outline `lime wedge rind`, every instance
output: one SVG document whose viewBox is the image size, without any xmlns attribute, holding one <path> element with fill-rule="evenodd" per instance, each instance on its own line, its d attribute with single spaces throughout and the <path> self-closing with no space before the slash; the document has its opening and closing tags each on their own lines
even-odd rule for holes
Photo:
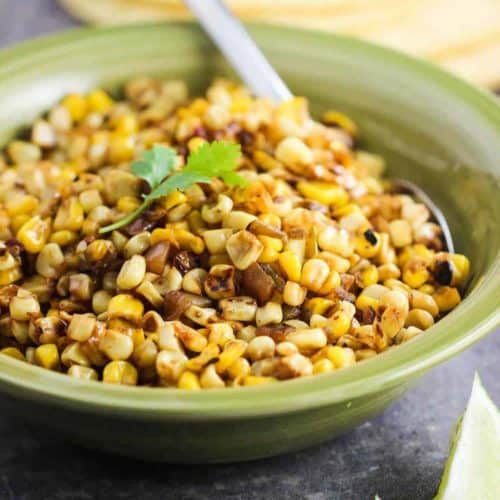
<svg viewBox="0 0 500 500">
<path fill-rule="evenodd" d="M 452 440 L 450 454 L 446 464 L 444 474 L 435 500 L 500 500 L 500 412 L 484 388 L 477 373 L 474 379 L 473 387 L 466 411 L 456 427 Z"/>
</svg>

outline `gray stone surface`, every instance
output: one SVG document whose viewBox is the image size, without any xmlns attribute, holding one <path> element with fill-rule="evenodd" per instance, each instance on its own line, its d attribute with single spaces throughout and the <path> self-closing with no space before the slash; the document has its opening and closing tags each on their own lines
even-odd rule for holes
<svg viewBox="0 0 500 500">
<path fill-rule="evenodd" d="M 208 498 L 242 500 L 276 498 L 317 500 L 336 499 L 372 499 L 376 493 L 384 500 L 398 499 L 425 500 L 432 498 L 438 485 L 447 453 L 451 428 L 463 410 L 471 385 L 474 371 L 478 370 L 496 402 L 500 402 L 500 375 L 499 370 L 500 336 L 498 331 L 468 351 L 435 369 L 425 377 L 396 404 L 379 417 L 341 438 L 301 452 L 251 463 L 219 466 L 199 466 L 195 467 L 146 464 L 96 453 L 71 446 L 35 428 L 26 428 L 22 422 L 0 415 L 0 499 L 112 499 L 191 499 Z M 75 25 L 52 0 L 0 0 L 0 46 Z"/>
</svg>

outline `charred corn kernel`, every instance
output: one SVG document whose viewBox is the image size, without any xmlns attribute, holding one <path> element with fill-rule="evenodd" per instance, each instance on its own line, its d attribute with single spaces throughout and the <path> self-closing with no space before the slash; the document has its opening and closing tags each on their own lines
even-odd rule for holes
<svg viewBox="0 0 500 500">
<path fill-rule="evenodd" d="M 223 299 L 219 301 L 219 307 L 222 313 L 223 318 L 228 321 L 244 321 L 249 322 L 254 320 L 257 312 L 257 304 L 255 298 L 244 296 L 239 296 L 227 299 Z"/>
<path fill-rule="evenodd" d="M 131 213 L 139 207 L 141 203 L 139 199 L 135 197 L 127 196 L 120 197 L 116 205 L 117 210 L 123 213 Z"/>
<path fill-rule="evenodd" d="M 56 344 L 45 344 L 36 348 L 34 354 L 34 360 L 36 364 L 44 368 L 51 370 L 59 370 L 59 353 Z"/>
<path fill-rule="evenodd" d="M 299 282 L 301 277 L 302 266 L 299 257 L 292 251 L 285 251 L 279 255 L 278 261 L 282 269 L 285 273 L 290 281 Z"/>
<path fill-rule="evenodd" d="M 58 211 L 54 220 L 54 230 L 58 231 L 63 230 L 78 231 L 81 229 L 84 219 L 84 213 L 83 208 L 77 197 L 71 197 L 63 202 Z"/>
<path fill-rule="evenodd" d="M 115 360 L 106 364 L 103 371 L 102 380 L 104 383 L 128 385 L 137 385 L 138 379 L 138 373 L 136 368 L 129 362 L 121 360 Z"/>
<path fill-rule="evenodd" d="M 231 260 L 238 270 L 242 270 L 246 269 L 258 259 L 263 249 L 262 243 L 251 233 L 245 230 L 241 230 L 228 238 L 226 244 L 226 250 Z"/>
<path fill-rule="evenodd" d="M 305 165 L 311 164 L 314 159 L 312 151 L 301 139 L 294 137 L 287 137 L 280 142 L 276 148 L 275 153 L 276 158 L 287 166 L 293 169 Z"/>
<path fill-rule="evenodd" d="M 293 281 L 287 281 L 284 288 L 283 293 L 283 301 L 287 304 L 291 306 L 298 306 L 302 305 L 306 297 L 307 292 L 306 288 Z"/>
<path fill-rule="evenodd" d="M 378 234 L 370 229 L 367 229 L 363 234 L 355 238 L 355 251 L 362 257 L 367 258 L 371 258 L 375 256 L 379 251 L 380 247 L 380 238 Z"/>
<path fill-rule="evenodd" d="M 188 148 L 190 152 L 194 152 L 195 151 L 202 145 L 207 143 L 206 139 L 204 139 L 200 137 L 194 137 L 188 141 Z"/>
<path fill-rule="evenodd" d="M 286 338 L 286 340 L 296 345 L 300 352 L 306 352 L 320 349 L 327 344 L 327 337 L 322 328 L 306 328 L 304 329 L 298 329 L 289 333 Z"/>
<path fill-rule="evenodd" d="M 317 181 L 300 181 L 297 185 L 297 189 L 305 198 L 313 200 L 326 205 L 330 205 L 341 206 L 349 202 L 349 197 L 346 191 L 341 187 L 336 184 Z"/>
<path fill-rule="evenodd" d="M 225 344 L 222 352 L 219 356 L 219 359 L 215 366 L 218 373 L 222 374 L 239 358 L 245 353 L 248 344 L 242 340 L 237 339 L 229 341 Z"/>
<path fill-rule="evenodd" d="M 40 315 L 40 305 L 36 297 L 29 292 L 25 292 L 24 294 L 12 297 L 9 304 L 9 312 L 12 319 L 20 321 L 28 321 Z"/>
<path fill-rule="evenodd" d="M 257 308 L 256 316 L 255 320 L 258 327 L 270 324 L 280 324 L 283 318 L 283 313 L 281 305 L 280 303 L 270 301 L 261 307 Z"/>
<path fill-rule="evenodd" d="M 36 259 L 36 269 L 38 273 L 45 278 L 54 279 L 58 278 L 63 272 L 65 261 L 62 251 L 59 245 L 55 243 L 47 243 L 41 250 Z"/>
<path fill-rule="evenodd" d="M 249 386 L 264 385 L 270 383 L 276 382 L 277 380 L 275 377 L 265 376 L 246 375 L 243 379 L 243 385 L 245 386 Z"/>
<path fill-rule="evenodd" d="M 324 328 L 329 338 L 337 339 L 348 333 L 350 329 L 356 311 L 354 305 L 346 301 L 342 301 L 339 305 L 337 309 L 328 320 Z"/>
<path fill-rule="evenodd" d="M 67 374 L 73 377 L 85 380 L 92 380 L 97 381 L 99 378 L 98 373 L 92 368 L 85 366 L 81 366 L 74 364 L 68 369 Z"/>
<path fill-rule="evenodd" d="M 86 114 L 88 110 L 88 106 L 87 101 L 83 95 L 75 93 L 66 96 L 63 100 L 61 104 L 67 109 L 73 121 L 77 122 L 83 119 Z"/>
<path fill-rule="evenodd" d="M 179 321 L 174 321 L 174 327 L 175 333 L 177 337 L 185 347 L 191 351 L 196 352 L 201 352 L 207 345 L 207 340 L 202 334 Z"/>
<path fill-rule="evenodd" d="M 405 265 L 403 269 L 402 278 L 405 283 L 412 288 L 418 288 L 424 284 L 430 277 L 430 274 L 427 268 L 426 262 L 419 258 L 415 258 L 408 261 Z"/>
<path fill-rule="evenodd" d="M 208 339 L 209 343 L 217 345 L 223 347 L 228 341 L 236 339 L 235 338 L 233 329 L 230 324 L 226 323 L 215 323 L 207 325 L 209 330 Z"/>
<path fill-rule="evenodd" d="M 305 305 L 307 309 L 311 311 L 312 314 L 318 314 L 322 315 L 327 311 L 336 303 L 332 300 L 320 297 L 315 297 L 308 300 Z"/>
<path fill-rule="evenodd" d="M 20 267 L 15 267 L 7 270 L 0 271 L 0 286 L 3 286 L 11 284 L 15 282 L 23 277 L 23 273 Z"/>
<path fill-rule="evenodd" d="M 303 267 L 300 281 L 301 285 L 313 291 L 318 291 L 326 281 L 330 273 L 329 265 L 324 261 L 317 258 L 306 260 Z"/>
<path fill-rule="evenodd" d="M 17 348 L 13 347 L 7 347 L 0 350 L 1 353 L 10 357 L 23 361 L 25 361 L 25 357 L 23 353 Z"/>
<path fill-rule="evenodd" d="M 322 117 L 323 123 L 334 126 L 339 126 L 343 129 L 350 135 L 354 137 L 358 134 L 358 130 L 356 124 L 345 114 L 335 110 L 331 110 L 324 113 Z"/>
<path fill-rule="evenodd" d="M 133 255 L 130 259 L 124 262 L 117 277 L 117 285 L 120 289 L 127 290 L 137 287 L 143 280 L 146 272 L 146 259 L 141 255 Z"/>
<path fill-rule="evenodd" d="M 333 364 L 337 369 L 352 366 L 356 363 L 355 354 L 351 348 L 347 348 L 338 346 L 329 346 L 327 353 L 327 357 Z"/>
<path fill-rule="evenodd" d="M 17 238 L 22 244 L 28 253 L 39 253 L 46 243 L 50 235 L 50 219 L 41 219 L 38 215 L 25 222 L 17 233 Z"/>
<path fill-rule="evenodd" d="M 179 389 L 194 390 L 201 389 L 200 381 L 198 377 L 195 373 L 188 371 L 184 371 L 178 379 L 177 386 Z"/>
<path fill-rule="evenodd" d="M 114 164 L 125 162 L 130 160 L 134 157 L 135 153 L 135 139 L 131 136 L 121 135 L 115 132 L 111 135 L 109 143 L 109 160 Z"/>
<path fill-rule="evenodd" d="M 213 388 L 222 388 L 226 386 L 223 380 L 218 374 L 215 368 L 215 364 L 210 364 L 203 370 L 200 376 L 200 381 L 201 387 L 208 389 Z"/>
<path fill-rule="evenodd" d="M 11 197 L 5 202 L 5 207 L 7 212 L 10 217 L 13 217 L 17 215 L 29 215 L 33 213 L 38 207 L 38 200 L 35 196 L 19 194 L 15 194 Z"/>
<path fill-rule="evenodd" d="M 335 368 L 334 364 L 328 359 L 325 359 L 327 358 L 316 361 L 313 365 L 313 373 L 315 374 L 319 374 L 328 373 L 334 370 Z"/>
<path fill-rule="evenodd" d="M 275 342 L 271 337 L 267 336 L 258 336 L 250 340 L 246 349 L 246 356 L 250 358 L 254 362 L 263 359 L 267 358 L 271 358 L 274 354 L 275 350 Z"/>
<path fill-rule="evenodd" d="M 94 89 L 87 97 L 87 104 L 89 109 L 93 112 L 104 114 L 108 113 L 114 105 L 114 101 L 104 90 L 100 89 Z"/>
<path fill-rule="evenodd" d="M 408 316 L 409 304 L 407 296 L 403 293 L 399 291 L 390 291 L 380 297 L 379 307 L 379 311 L 382 310 L 380 322 L 380 326 L 382 333 L 390 338 L 394 338 L 403 327 Z"/>
<path fill-rule="evenodd" d="M 461 300 L 460 295 L 457 289 L 453 287 L 440 287 L 434 292 L 433 297 L 439 309 L 439 312 L 442 313 L 448 312 L 454 308 L 459 304 Z"/>
<path fill-rule="evenodd" d="M 55 232 L 51 234 L 49 241 L 52 243 L 58 244 L 59 246 L 63 247 L 75 242 L 78 238 L 78 233 L 74 231 L 66 230 L 61 230 Z"/>
<path fill-rule="evenodd" d="M 211 207 L 207 205 L 202 205 L 201 215 L 204 221 L 210 224 L 214 224 L 219 223 L 230 213 L 233 207 L 233 200 L 228 196 L 221 194 L 219 194 L 217 201 L 215 205 Z"/>
<path fill-rule="evenodd" d="M 142 319 L 144 308 L 143 303 L 131 295 L 125 294 L 119 294 L 112 297 L 108 304 L 107 313 L 110 318 L 122 318 L 134 322 L 138 322 Z"/>
</svg>

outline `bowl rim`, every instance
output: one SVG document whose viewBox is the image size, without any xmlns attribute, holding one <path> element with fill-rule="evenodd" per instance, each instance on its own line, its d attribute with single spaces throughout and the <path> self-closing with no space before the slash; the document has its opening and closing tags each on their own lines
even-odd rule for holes
<svg viewBox="0 0 500 500">
<path fill-rule="evenodd" d="M 42 399 L 52 404 L 95 413 L 120 413 L 124 415 L 139 415 L 143 418 L 185 418 L 189 419 L 232 418 L 281 414 L 334 404 L 344 404 L 348 409 L 355 399 L 383 391 L 403 383 L 463 350 L 483 337 L 500 323 L 500 308 L 495 306 L 494 296 L 500 296 L 500 249 L 485 275 L 483 294 L 494 298 L 491 304 L 472 304 L 469 296 L 453 311 L 432 328 L 432 336 L 447 328 L 456 330 L 456 337 L 443 344 L 431 345 L 428 334 L 364 362 L 353 369 L 256 387 L 214 389 L 207 391 L 190 391 L 173 388 L 125 387 L 75 379 L 66 375 L 50 371 L 4 356 L 0 356 L 0 389 L 15 397 L 33 400 Z M 312 30 L 280 26 L 264 23 L 247 23 L 252 32 L 299 35 L 327 45 L 331 42 L 367 52 L 378 58 L 412 73 L 418 78 L 424 75 L 432 79 L 439 89 L 459 96 L 468 105 L 481 110 L 481 118 L 500 134 L 500 101 L 487 92 L 472 85 L 430 63 L 384 47 L 347 36 Z M 204 36 L 195 22 L 176 22 L 145 23 L 123 26 L 77 28 L 34 39 L 0 50 L 0 77 L 18 64 L 27 63 L 32 57 L 63 45 L 68 52 L 72 46 L 96 36 L 122 36 L 135 31 L 147 34 L 155 30 L 167 28 L 189 30 L 193 36 Z M 460 325 L 454 320 L 458 313 L 480 313 L 481 307 L 490 309 L 468 332 L 460 332 Z"/>
</svg>

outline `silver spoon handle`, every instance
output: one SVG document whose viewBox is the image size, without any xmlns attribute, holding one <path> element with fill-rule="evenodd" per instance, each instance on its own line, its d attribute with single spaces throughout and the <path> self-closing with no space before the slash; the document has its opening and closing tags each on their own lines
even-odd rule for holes
<svg viewBox="0 0 500 500">
<path fill-rule="evenodd" d="M 234 68 L 248 88 L 257 96 L 269 98 L 276 102 L 286 101 L 292 98 L 292 94 L 280 77 L 269 63 L 255 43 L 248 34 L 243 26 L 230 12 L 221 0 L 185 0 L 185 2 L 198 19 L 209 35 Z"/>
</svg>

